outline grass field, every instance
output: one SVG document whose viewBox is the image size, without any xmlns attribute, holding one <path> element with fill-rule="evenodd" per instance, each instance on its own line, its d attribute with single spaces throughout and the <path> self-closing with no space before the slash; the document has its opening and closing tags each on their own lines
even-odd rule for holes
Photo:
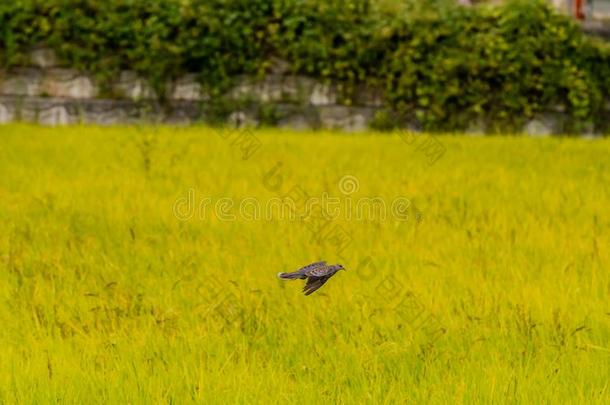
<svg viewBox="0 0 610 405">
<path fill-rule="evenodd" d="M 44 128 L 13 124 L 0 130 L 0 403 L 279 403 L 609 403 L 610 386 L 610 140 L 555 138 L 438 136 L 445 151 L 432 165 L 423 150 L 393 134 L 294 133 L 271 129 L 254 132 L 261 146 L 244 160 L 244 143 L 236 135 L 207 128 L 99 127 Z M 193 211 L 203 199 L 236 201 L 248 198 L 264 202 L 298 188 L 316 197 L 327 193 L 343 200 L 377 196 L 388 203 L 399 195 L 410 200 L 407 217 L 363 220 L 339 216 L 324 229 L 342 229 L 341 245 L 306 221 L 246 217 L 227 204 L 221 213 Z M 276 274 L 320 259 L 342 263 L 346 268 L 310 297 L 301 295 L 302 281 L 278 281 Z"/>
</svg>

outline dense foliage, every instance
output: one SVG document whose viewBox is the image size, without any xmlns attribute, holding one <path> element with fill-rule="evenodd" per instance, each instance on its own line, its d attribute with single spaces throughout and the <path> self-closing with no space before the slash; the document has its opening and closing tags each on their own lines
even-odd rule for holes
<svg viewBox="0 0 610 405">
<path fill-rule="evenodd" d="M 500 6 L 461 7 L 449 0 L 392 2 L 388 0 L 305 0 L 18 0 L 0 5 L 0 65 L 8 67 L 24 63 L 30 48 L 42 44 L 53 48 L 66 65 L 95 73 L 103 84 L 123 69 L 132 69 L 148 79 L 161 95 L 168 80 L 186 72 L 196 72 L 209 91 L 220 94 L 238 74 L 266 74 L 276 57 L 288 60 L 293 71 L 338 83 L 344 102 L 349 103 L 357 87 L 364 84 L 380 87 L 389 106 L 399 113 L 413 115 L 426 129 L 458 129 L 477 119 L 486 119 L 504 128 L 515 125 L 547 108 L 563 107 L 574 126 L 601 122 L 601 110 L 610 89 L 610 54 L 607 46 L 585 36 L 575 22 L 557 12 L 543 0 L 511 0 Z"/>
</svg>

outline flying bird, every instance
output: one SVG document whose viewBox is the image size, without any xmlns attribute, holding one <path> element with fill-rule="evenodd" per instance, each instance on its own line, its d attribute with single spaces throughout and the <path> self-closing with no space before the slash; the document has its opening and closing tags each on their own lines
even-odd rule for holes
<svg viewBox="0 0 610 405">
<path fill-rule="evenodd" d="M 304 295 L 309 295 L 318 289 L 323 285 L 336 273 L 340 270 L 345 270 L 341 264 L 331 265 L 327 265 L 325 261 L 319 261 L 321 262 L 316 262 L 303 267 L 296 271 L 287 273 L 282 272 L 278 273 L 278 278 L 287 280 L 298 279 L 308 279 L 303 289 Z"/>
</svg>

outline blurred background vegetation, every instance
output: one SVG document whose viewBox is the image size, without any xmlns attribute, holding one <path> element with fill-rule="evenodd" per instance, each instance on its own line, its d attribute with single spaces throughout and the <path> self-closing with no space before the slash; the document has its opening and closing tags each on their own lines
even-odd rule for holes
<svg viewBox="0 0 610 405">
<path fill-rule="evenodd" d="M 291 72 L 338 84 L 343 103 L 350 104 L 357 86 L 365 85 L 380 89 L 386 104 L 392 111 L 416 120 L 427 130 L 460 130 L 479 118 L 505 130 L 517 128 L 530 118 L 549 109 L 566 110 L 568 130 L 594 125 L 598 128 L 605 126 L 604 108 L 610 88 L 610 47 L 601 40 L 585 36 L 575 19 L 561 13 L 546 0 L 510 0 L 496 4 L 480 4 L 474 7 L 463 7 L 453 0 L 353 0 L 333 1 L 311 0 L 19 0 L 0 4 L 0 66 L 7 68 L 25 63 L 30 48 L 42 45 L 53 48 L 66 66 L 94 73 L 102 85 L 124 69 L 134 70 L 149 81 L 162 98 L 168 81 L 187 72 L 195 72 L 206 89 L 213 95 L 222 95 L 238 75 L 266 75 L 278 58 L 287 61 Z M 379 127 L 395 126 L 394 120 L 381 121 Z"/>
</svg>

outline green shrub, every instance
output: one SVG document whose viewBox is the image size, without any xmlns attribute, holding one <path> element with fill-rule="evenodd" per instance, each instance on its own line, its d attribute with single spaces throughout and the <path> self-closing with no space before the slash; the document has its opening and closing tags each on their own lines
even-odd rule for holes
<svg viewBox="0 0 610 405">
<path fill-rule="evenodd" d="M 513 0 L 498 6 L 461 7 L 451 0 L 393 2 L 386 0 L 165 0 L 16 0 L 0 5 L 0 66 L 9 67 L 25 63 L 30 48 L 42 44 L 53 48 L 67 66 L 95 73 L 101 83 L 108 84 L 122 69 L 130 69 L 147 78 L 163 99 L 167 81 L 187 72 L 197 73 L 203 86 L 213 95 L 220 96 L 238 75 L 263 75 L 270 70 L 274 56 L 289 61 L 292 72 L 336 83 L 343 103 L 350 104 L 360 85 L 381 87 L 387 103 L 399 116 L 417 120 L 427 130 L 463 129 L 474 119 L 484 119 L 499 129 L 515 128 L 538 113 L 556 106 L 564 106 L 571 130 L 592 123 L 602 125 L 602 109 L 610 88 L 610 52 L 607 45 L 585 36 L 575 22 L 557 12 L 543 0 Z"/>
<path fill-rule="evenodd" d="M 405 111 L 418 111 L 418 117 L 427 128 L 463 128 L 473 118 L 484 117 L 504 128 L 517 126 L 535 114 L 556 105 L 564 106 L 575 123 L 591 120 L 602 99 L 603 82 L 607 80 L 607 58 L 600 48 L 591 48 L 591 42 L 570 19 L 558 13 L 543 1 L 516 0 L 501 7 L 459 8 L 429 11 L 425 15 L 401 20 L 388 36 L 399 46 L 389 57 L 382 74 L 386 81 L 386 95 L 391 104 Z"/>
</svg>

